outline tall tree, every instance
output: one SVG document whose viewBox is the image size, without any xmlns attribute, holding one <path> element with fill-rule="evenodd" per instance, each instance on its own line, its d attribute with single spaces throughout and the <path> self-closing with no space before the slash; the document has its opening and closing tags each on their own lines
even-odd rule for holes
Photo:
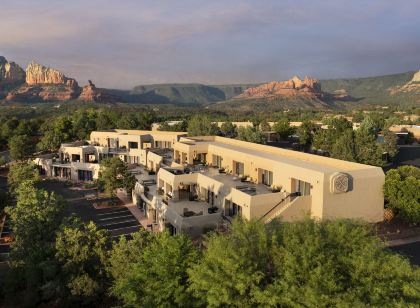
<svg viewBox="0 0 420 308">
<path fill-rule="evenodd" d="M 117 188 L 124 188 L 129 194 L 135 186 L 136 181 L 135 177 L 128 170 L 127 164 L 122 161 L 119 157 L 111 157 L 113 158 L 108 158 L 101 161 L 98 182 L 103 189 L 111 196 L 115 196 Z"/>
<path fill-rule="evenodd" d="M 376 139 L 376 134 L 373 134 L 369 129 L 360 127 L 355 134 L 355 149 L 357 161 L 360 163 L 377 166 L 383 166 L 384 162 L 382 158 L 382 149 L 378 145 Z"/>
<path fill-rule="evenodd" d="M 35 146 L 32 140 L 29 136 L 25 135 L 16 135 L 12 137 L 11 137 L 8 142 L 9 146 L 10 156 L 13 160 L 23 160 L 28 158 L 34 152 L 35 148 Z"/>
<path fill-rule="evenodd" d="M 39 150 L 48 151 L 55 151 L 60 148 L 61 143 L 72 140 L 74 138 L 73 134 L 73 125 L 70 119 L 66 116 L 62 116 L 57 118 L 52 122 L 45 122 L 41 129 L 44 134 L 37 146 Z"/>
<path fill-rule="evenodd" d="M 191 136 L 199 136 L 216 135 L 218 131 L 218 128 L 216 124 L 212 123 L 212 122 L 209 117 L 197 115 L 193 117 L 188 121 L 188 134 Z"/>
<path fill-rule="evenodd" d="M 137 307 L 190 307 L 195 306 L 196 299 L 193 298 L 188 288 L 189 284 L 188 278 L 187 269 L 198 260 L 198 252 L 188 237 L 179 235 L 171 236 L 165 232 L 154 235 L 155 238 L 144 248 L 140 248 L 141 253 L 137 260 L 130 264 L 124 272 L 117 275 L 112 289 L 112 294 L 123 301 L 126 306 Z M 143 242 L 138 244 L 142 246 Z"/>
<path fill-rule="evenodd" d="M 213 234 L 204 243 L 206 249 L 200 261 L 189 270 L 191 289 L 196 297 L 204 300 L 206 306 L 215 307 L 223 306 L 238 307 L 250 307 L 254 306 L 275 307 L 302 306 L 306 307 L 388 306 L 416 306 L 420 300 L 420 269 L 411 266 L 408 260 L 387 250 L 379 239 L 372 236 L 369 228 L 356 222 L 347 220 L 325 221 L 306 220 L 294 223 L 280 223 L 274 222 L 265 226 L 257 222 L 235 221 L 230 234 Z"/>
<path fill-rule="evenodd" d="M 221 124 L 220 131 L 223 137 L 233 138 L 237 137 L 237 127 L 231 122 L 225 122 Z"/>
<path fill-rule="evenodd" d="M 53 193 L 38 189 L 33 186 L 31 182 L 23 182 L 17 190 L 17 201 L 15 206 L 8 207 L 6 210 L 9 215 L 13 234 L 15 240 L 10 255 L 10 270 L 6 279 L 6 297 L 12 306 L 18 304 L 21 306 L 36 306 L 42 300 L 49 300 L 56 291 L 56 282 L 57 270 L 54 254 L 54 245 L 55 233 L 62 219 L 63 213 L 63 200 Z"/>
<path fill-rule="evenodd" d="M 309 146 L 312 144 L 313 138 L 313 132 L 315 131 L 316 127 L 314 123 L 310 121 L 303 121 L 301 125 L 302 126 L 298 126 L 297 133 L 299 137 L 299 143 L 304 146 Z"/>
<path fill-rule="evenodd" d="M 385 198 L 388 202 L 388 206 L 401 215 L 406 221 L 413 223 L 420 223 L 420 168 L 413 166 L 403 166 L 396 169 L 391 169 L 386 174 L 384 188 L 384 192 Z"/>
<path fill-rule="evenodd" d="M 108 281 L 105 270 L 106 259 L 106 247 L 108 239 L 105 230 L 97 228 L 93 222 L 85 224 L 76 219 L 73 219 L 64 224 L 57 235 L 55 247 L 56 251 L 56 258 L 61 269 L 60 274 L 60 278 L 64 287 L 66 296 L 72 300 L 87 304 L 99 300 L 105 292 Z"/>
<path fill-rule="evenodd" d="M 289 120 L 286 118 L 281 118 L 280 120 L 276 122 L 273 126 L 273 130 L 278 133 L 281 139 L 283 140 L 287 140 L 291 134 L 292 135 L 294 133 L 294 129 L 290 126 Z"/>
<path fill-rule="evenodd" d="M 338 159 L 354 162 L 355 160 L 356 162 L 355 153 L 354 134 L 352 130 L 347 130 L 336 140 L 332 147 L 331 153 L 331 157 Z"/>
<path fill-rule="evenodd" d="M 204 254 L 198 263 L 190 268 L 189 272 L 191 283 L 191 288 L 196 298 L 203 299 L 206 306 L 215 307 L 246 307 L 259 306 L 255 298 L 257 293 L 263 292 L 265 286 L 271 278 L 270 268 L 272 267 L 273 261 L 270 255 L 272 242 L 263 225 L 255 221 L 249 222 L 239 220 L 234 223 L 230 233 L 225 235 L 213 234 L 206 240 L 205 245 L 206 249 Z"/>
<path fill-rule="evenodd" d="M 383 131 L 383 135 L 384 139 L 382 145 L 382 151 L 388 153 L 388 154 L 391 160 L 394 159 L 398 152 L 397 145 L 397 136 L 387 128 Z"/>
<path fill-rule="evenodd" d="M 10 193 L 13 195 L 16 191 L 20 184 L 24 182 L 30 182 L 35 185 L 40 180 L 39 173 L 35 164 L 31 162 L 24 161 L 22 162 L 18 162 L 11 165 L 9 171 L 7 180 Z"/>
<path fill-rule="evenodd" d="M 238 139 L 249 142 L 256 143 L 265 144 L 266 142 L 266 138 L 262 132 L 256 127 L 253 127 L 249 126 L 247 127 L 239 127 L 237 130 L 237 139 Z"/>
</svg>

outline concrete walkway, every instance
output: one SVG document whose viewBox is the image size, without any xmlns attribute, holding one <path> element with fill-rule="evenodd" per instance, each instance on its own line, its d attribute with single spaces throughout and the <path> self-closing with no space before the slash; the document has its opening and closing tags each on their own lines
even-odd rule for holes
<svg viewBox="0 0 420 308">
<path fill-rule="evenodd" d="M 119 189 L 117 192 L 117 196 L 123 203 L 123 204 L 139 222 L 142 225 L 144 229 L 149 230 L 151 229 L 147 226 L 149 225 L 153 225 L 153 220 L 149 218 L 147 218 L 142 210 L 138 208 L 136 204 L 134 204 L 129 196 L 127 196 L 126 192 L 123 190 Z"/>
<path fill-rule="evenodd" d="M 414 243 L 416 242 L 420 242 L 420 235 L 415 236 L 411 237 L 410 237 L 398 239 L 387 241 L 385 242 L 386 246 L 391 247 L 397 246 Z"/>
</svg>

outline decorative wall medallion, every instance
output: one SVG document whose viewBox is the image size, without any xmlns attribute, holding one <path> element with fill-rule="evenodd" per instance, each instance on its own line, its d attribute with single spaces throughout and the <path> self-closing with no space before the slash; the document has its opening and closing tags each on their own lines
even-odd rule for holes
<svg viewBox="0 0 420 308">
<path fill-rule="evenodd" d="M 336 194 L 341 193 L 345 193 L 349 191 L 351 183 L 350 182 L 351 180 L 349 175 L 342 173 L 336 173 L 331 176 L 330 181 L 331 185 L 330 187 L 331 193 L 335 193 Z"/>
</svg>

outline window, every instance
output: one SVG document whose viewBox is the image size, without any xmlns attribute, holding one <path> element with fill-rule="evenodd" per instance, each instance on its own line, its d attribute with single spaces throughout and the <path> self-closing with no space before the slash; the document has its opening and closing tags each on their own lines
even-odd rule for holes
<svg viewBox="0 0 420 308">
<path fill-rule="evenodd" d="M 84 170 L 78 170 L 78 179 L 81 181 L 93 181 L 93 175 L 92 171 Z"/>
<path fill-rule="evenodd" d="M 223 160 L 221 156 L 217 155 L 213 155 L 213 166 L 218 166 L 216 167 L 222 168 L 222 162 Z"/>
<path fill-rule="evenodd" d="M 129 149 L 138 149 L 138 142 L 128 142 L 128 145 Z"/>
<path fill-rule="evenodd" d="M 295 180 L 295 192 L 300 192 L 301 197 L 302 196 L 306 196 L 310 195 L 310 191 L 311 187 L 310 183 L 300 180 Z"/>
<path fill-rule="evenodd" d="M 273 173 L 274 172 L 262 169 L 261 170 L 261 182 L 266 185 L 269 186 L 271 186 L 273 183 Z"/>
<path fill-rule="evenodd" d="M 244 175 L 244 163 L 239 162 L 235 162 L 235 170 L 234 168 L 235 174 L 240 175 Z"/>
<path fill-rule="evenodd" d="M 232 217 L 239 216 L 241 217 L 242 215 L 242 207 L 239 205 L 229 200 L 225 200 L 225 215 Z"/>
</svg>

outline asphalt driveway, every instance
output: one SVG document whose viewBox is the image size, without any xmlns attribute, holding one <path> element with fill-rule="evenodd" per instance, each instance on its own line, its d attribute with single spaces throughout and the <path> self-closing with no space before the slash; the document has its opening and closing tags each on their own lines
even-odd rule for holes
<svg viewBox="0 0 420 308">
<path fill-rule="evenodd" d="M 116 239 L 122 235 L 129 237 L 131 233 L 138 231 L 140 228 L 140 224 L 127 208 L 123 207 L 113 207 L 101 209 L 95 209 L 93 206 L 94 200 L 87 200 L 85 196 L 90 194 L 94 194 L 95 190 L 75 190 L 65 186 L 65 184 L 61 182 L 49 181 L 43 181 L 40 186 L 49 191 L 53 191 L 62 196 L 66 200 L 65 213 L 66 216 L 77 216 L 84 222 L 92 221 L 98 226 L 107 230 L 112 239 Z"/>
</svg>

